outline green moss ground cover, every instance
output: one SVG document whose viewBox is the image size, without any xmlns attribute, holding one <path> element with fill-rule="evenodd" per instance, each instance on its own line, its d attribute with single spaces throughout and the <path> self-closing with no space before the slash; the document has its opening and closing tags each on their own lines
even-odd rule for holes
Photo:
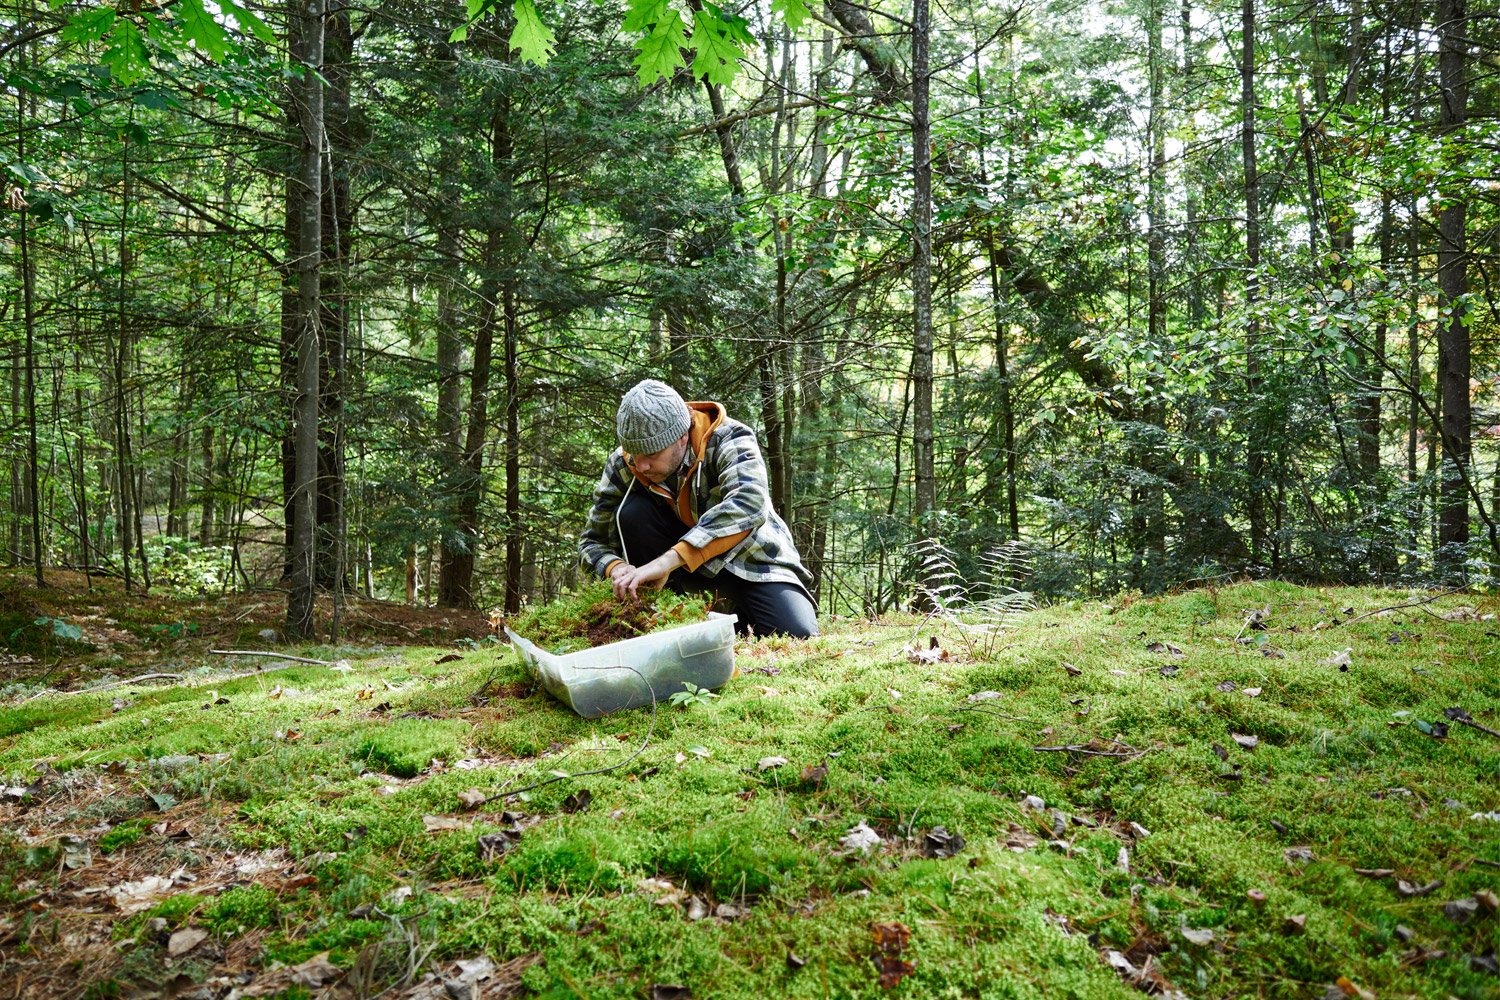
<svg viewBox="0 0 1500 1000">
<path fill-rule="evenodd" d="M 641 590 L 636 600 L 616 601 L 611 583 L 601 581 L 580 589 L 577 593 L 549 604 L 528 607 L 505 624 L 515 632 L 549 652 L 558 654 L 706 620 L 707 604 L 701 595 L 680 595 L 668 590 Z"/>
<path fill-rule="evenodd" d="M 648 997 L 668 983 L 704 997 L 1126 997 L 1172 989 L 1191 997 L 1318 997 L 1342 977 L 1350 996 L 1493 997 L 1500 980 L 1486 968 L 1500 922 L 1483 902 L 1500 884 L 1499 738 L 1456 724 L 1439 740 L 1448 707 L 1500 730 L 1500 602 L 1468 595 L 1350 620 L 1415 598 L 1406 592 L 1252 584 L 1157 599 L 1085 602 L 1034 610 L 978 660 L 950 622 L 837 622 L 808 643 L 772 639 L 738 647 L 739 675 L 713 704 L 658 712 L 649 747 L 625 766 L 466 809 L 460 798 L 607 766 L 630 757 L 648 731 L 649 709 L 584 722 L 534 689 L 510 650 L 486 648 L 443 662 L 445 650 L 417 649 L 236 679 L 195 686 L 48 697 L 0 710 L 0 774 L 33 792 L 5 808 L 0 877 L 5 984 L 67 983 L 58 996 L 116 996 L 181 975 L 205 984 L 233 970 L 327 958 L 371 997 L 409 971 L 482 955 L 513 964 L 515 988 L 548 998 Z M 71 894 L 81 887 L 180 869 L 198 875 L 128 915 Z M 106 926 L 106 939 L 61 980 L 52 958 L 79 928 Z M 185 926 L 209 931 L 207 949 L 169 957 L 165 935 Z M 69 831 L 94 847 L 89 865 L 66 868 L 58 836 Z M 953 857 L 929 857 L 935 826 L 967 842 Z M 881 839 L 861 852 L 846 839 L 861 823 Z M 495 834 L 510 847 L 484 859 L 475 844 Z"/>
</svg>

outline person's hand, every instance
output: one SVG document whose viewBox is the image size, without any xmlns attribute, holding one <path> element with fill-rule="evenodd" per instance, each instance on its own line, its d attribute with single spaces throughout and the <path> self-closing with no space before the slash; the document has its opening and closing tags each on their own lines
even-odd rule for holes
<svg viewBox="0 0 1500 1000">
<path fill-rule="evenodd" d="M 672 571 L 683 564 L 680 554 L 670 548 L 665 554 L 638 568 L 624 563 L 618 564 L 610 574 L 615 596 L 619 600 L 638 599 L 638 589 L 643 586 L 649 589 L 661 589 Z"/>
</svg>

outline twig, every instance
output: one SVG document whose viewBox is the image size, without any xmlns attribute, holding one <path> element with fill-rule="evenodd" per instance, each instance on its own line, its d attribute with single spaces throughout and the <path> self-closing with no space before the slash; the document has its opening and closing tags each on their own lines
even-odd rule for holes
<svg viewBox="0 0 1500 1000">
<path fill-rule="evenodd" d="M 1452 721 L 1480 731 L 1500 739 L 1500 731 L 1488 727 L 1474 721 L 1467 711 L 1460 707 L 1455 706 L 1444 710 L 1445 717 Z"/>
<path fill-rule="evenodd" d="M 85 689 L 91 692 L 98 691 L 117 686 L 128 685 L 142 680 L 161 679 L 175 679 L 180 680 L 184 675 L 177 673 L 149 673 L 111 682 L 91 688 Z"/>
<path fill-rule="evenodd" d="M 1075 745 L 1061 745 L 1059 746 L 1035 746 L 1031 747 L 1034 751 L 1045 752 L 1059 752 L 1063 751 L 1093 756 L 1124 758 L 1138 757 L 1146 751 L 1138 751 L 1130 753 L 1119 753 L 1089 750 L 1085 746 Z"/>
<path fill-rule="evenodd" d="M 270 651 L 240 650 L 230 650 L 208 649 L 208 653 L 216 655 L 233 655 L 269 657 L 289 660 L 301 663 L 332 666 L 332 662 L 302 657 Z"/>
<path fill-rule="evenodd" d="M 917 817 L 930 796 L 930 795 L 926 795 L 913 813 L 912 817 L 908 821 L 906 827 L 905 840 L 909 841 L 911 838 L 911 832 Z"/>
<path fill-rule="evenodd" d="M 49 695 L 84 693 L 93 693 L 120 686 L 133 684 L 139 681 L 155 679 L 164 679 L 168 678 L 181 680 L 184 675 L 176 673 L 150 673 L 114 681 L 76 691 L 59 691 L 45 690 L 21 700 L 18 704 L 24 704 L 33 700 Z"/>
<path fill-rule="evenodd" d="M 1126 748 L 1127 752 L 1122 753 L 1102 751 L 1088 749 L 1086 745 L 1034 746 L 1030 749 L 1041 752 L 1057 752 L 1064 751 L 1093 756 L 1131 758 L 1140 756 L 1149 751 L 1150 747 L 1138 750 L 1118 740 L 1112 739 L 1106 739 L 1102 741 Z"/>
<path fill-rule="evenodd" d="M 1032 724 L 1032 720 L 1002 713 L 989 709 L 978 706 L 959 706 L 946 709 L 949 711 L 976 712 L 984 714 L 989 714 L 1010 720 L 1015 721 Z"/>
<path fill-rule="evenodd" d="M 1390 611 L 1411 607 L 1421 606 L 1468 589 L 1466 585 L 1417 601 L 1400 604 L 1359 615 L 1342 623 L 1346 625 L 1364 618 Z"/>
</svg>

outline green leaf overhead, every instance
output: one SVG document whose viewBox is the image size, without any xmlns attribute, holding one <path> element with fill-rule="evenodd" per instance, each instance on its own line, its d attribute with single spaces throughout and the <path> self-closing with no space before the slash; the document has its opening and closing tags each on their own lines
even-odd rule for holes
<svg viewBox="0 0 1500 1000">
<path fill-rule="evenodd" d="M 532 0 L 517 0 L 514 7 L 516 22 L 511 34 L 510 48 L 520 53 L 522 57 L 540 66 L 545 66 L 555 52 L 555 36 L 538 15 Z"/>
<path fill-rule="evenodd" d="M 73 17 L 62 33 L 63 39 L 74 44 L 89 43 L 97 43 L 110 33 L 116 18 L 116 13 L 112 8 L 103 7 L 93 10 L 87 10 Z"/>
<path fill-rule="evenodd" d="M 745 54 L 740 44 L 753 44 L 753 37 L 749 35 L 745 19 L 719 13 L 718 8 L 705 4 L 707 9 L 695 12 L 693 34 L 688 44 L 696 50 L 692 71 L 695 77 L 705 77 L 710 83 L 722 86 L 730 84 L 739 72 L 739 65 Z"/>
<path fill-rule="evenodd" d="M 810 11 L 805 0 L 772 0 L 772 11 L 774 15 L 779 15 L 785 22 L 788 28 L 794 32 L 800 29 L 801 25 L 810 17 Z"/>
<path fill-rule="evenodd" d="M 140 81 L 149 66 L 149 56 L 141 30 L 133 21 L 122 18 L 116 20 L 110 35 L 111 45 L 101 54 L 101 62 L 110 68 L 112 74 L 118 82 L 128 85 Z"/>
<path fill-rule="evenodd" d="M 234 18 L 241 32 L 251 35 L 263 42 L 270 43 L 275 41 L 275 35 L 265 21 L 237 0 L 218 0 L 219 8 Z"/>
<path fill-rule="evenodd" d="M 181 0 L 177 12 L 181 20 L 184 37 L 215 61 L 221 60 L 228 50 L 230 43 L 229 37 L 223 26 L 204 9 L 203 0 Z"/>
<path fill-rule="evenodd" d="M 638 52 L 633 62 L 637 69 L 638 77 L 642 84 L 648 85 L 661 78 L 668 78 L 685 63 L 681 50 L 686 44 L 685 28 L 680 13 L 669 9 L 662 15 L 650 33 L 635 44 Z"/>
<path fill-rule="evenodd" d="M 662 20 L 668 9 L 667 0 L 631 0 L 630 6 L 622 26 L 626 32 L 646 31 Z"/>
</svg>

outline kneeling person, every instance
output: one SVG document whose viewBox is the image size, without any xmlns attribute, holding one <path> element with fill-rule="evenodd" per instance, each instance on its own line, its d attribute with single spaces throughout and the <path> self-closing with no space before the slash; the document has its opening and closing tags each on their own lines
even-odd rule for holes
<svg viewBox="0 0 1500 1000">
<path fill-rule="evenodd" d="M 771 505 L 765 467 L 753 429 L 727 416 L 723 406 L 715 402 L 687 402 L 666 383 L 647 379 L 630 389 L 617 410 L 617 436 L 622 446 L 608 457 L 580 543 L 581 559 L 598 574 L 611 580 L 617 597 L 635 596 L 639 587 L 713 592 L 734 602 L 741 631 L 752 628 L 756 635 L 780 633 L 803 639 L 817 634 L 815 606 L 807 589 L 812 577 L 802 564 L 788 527 Z"/>
</svg>

